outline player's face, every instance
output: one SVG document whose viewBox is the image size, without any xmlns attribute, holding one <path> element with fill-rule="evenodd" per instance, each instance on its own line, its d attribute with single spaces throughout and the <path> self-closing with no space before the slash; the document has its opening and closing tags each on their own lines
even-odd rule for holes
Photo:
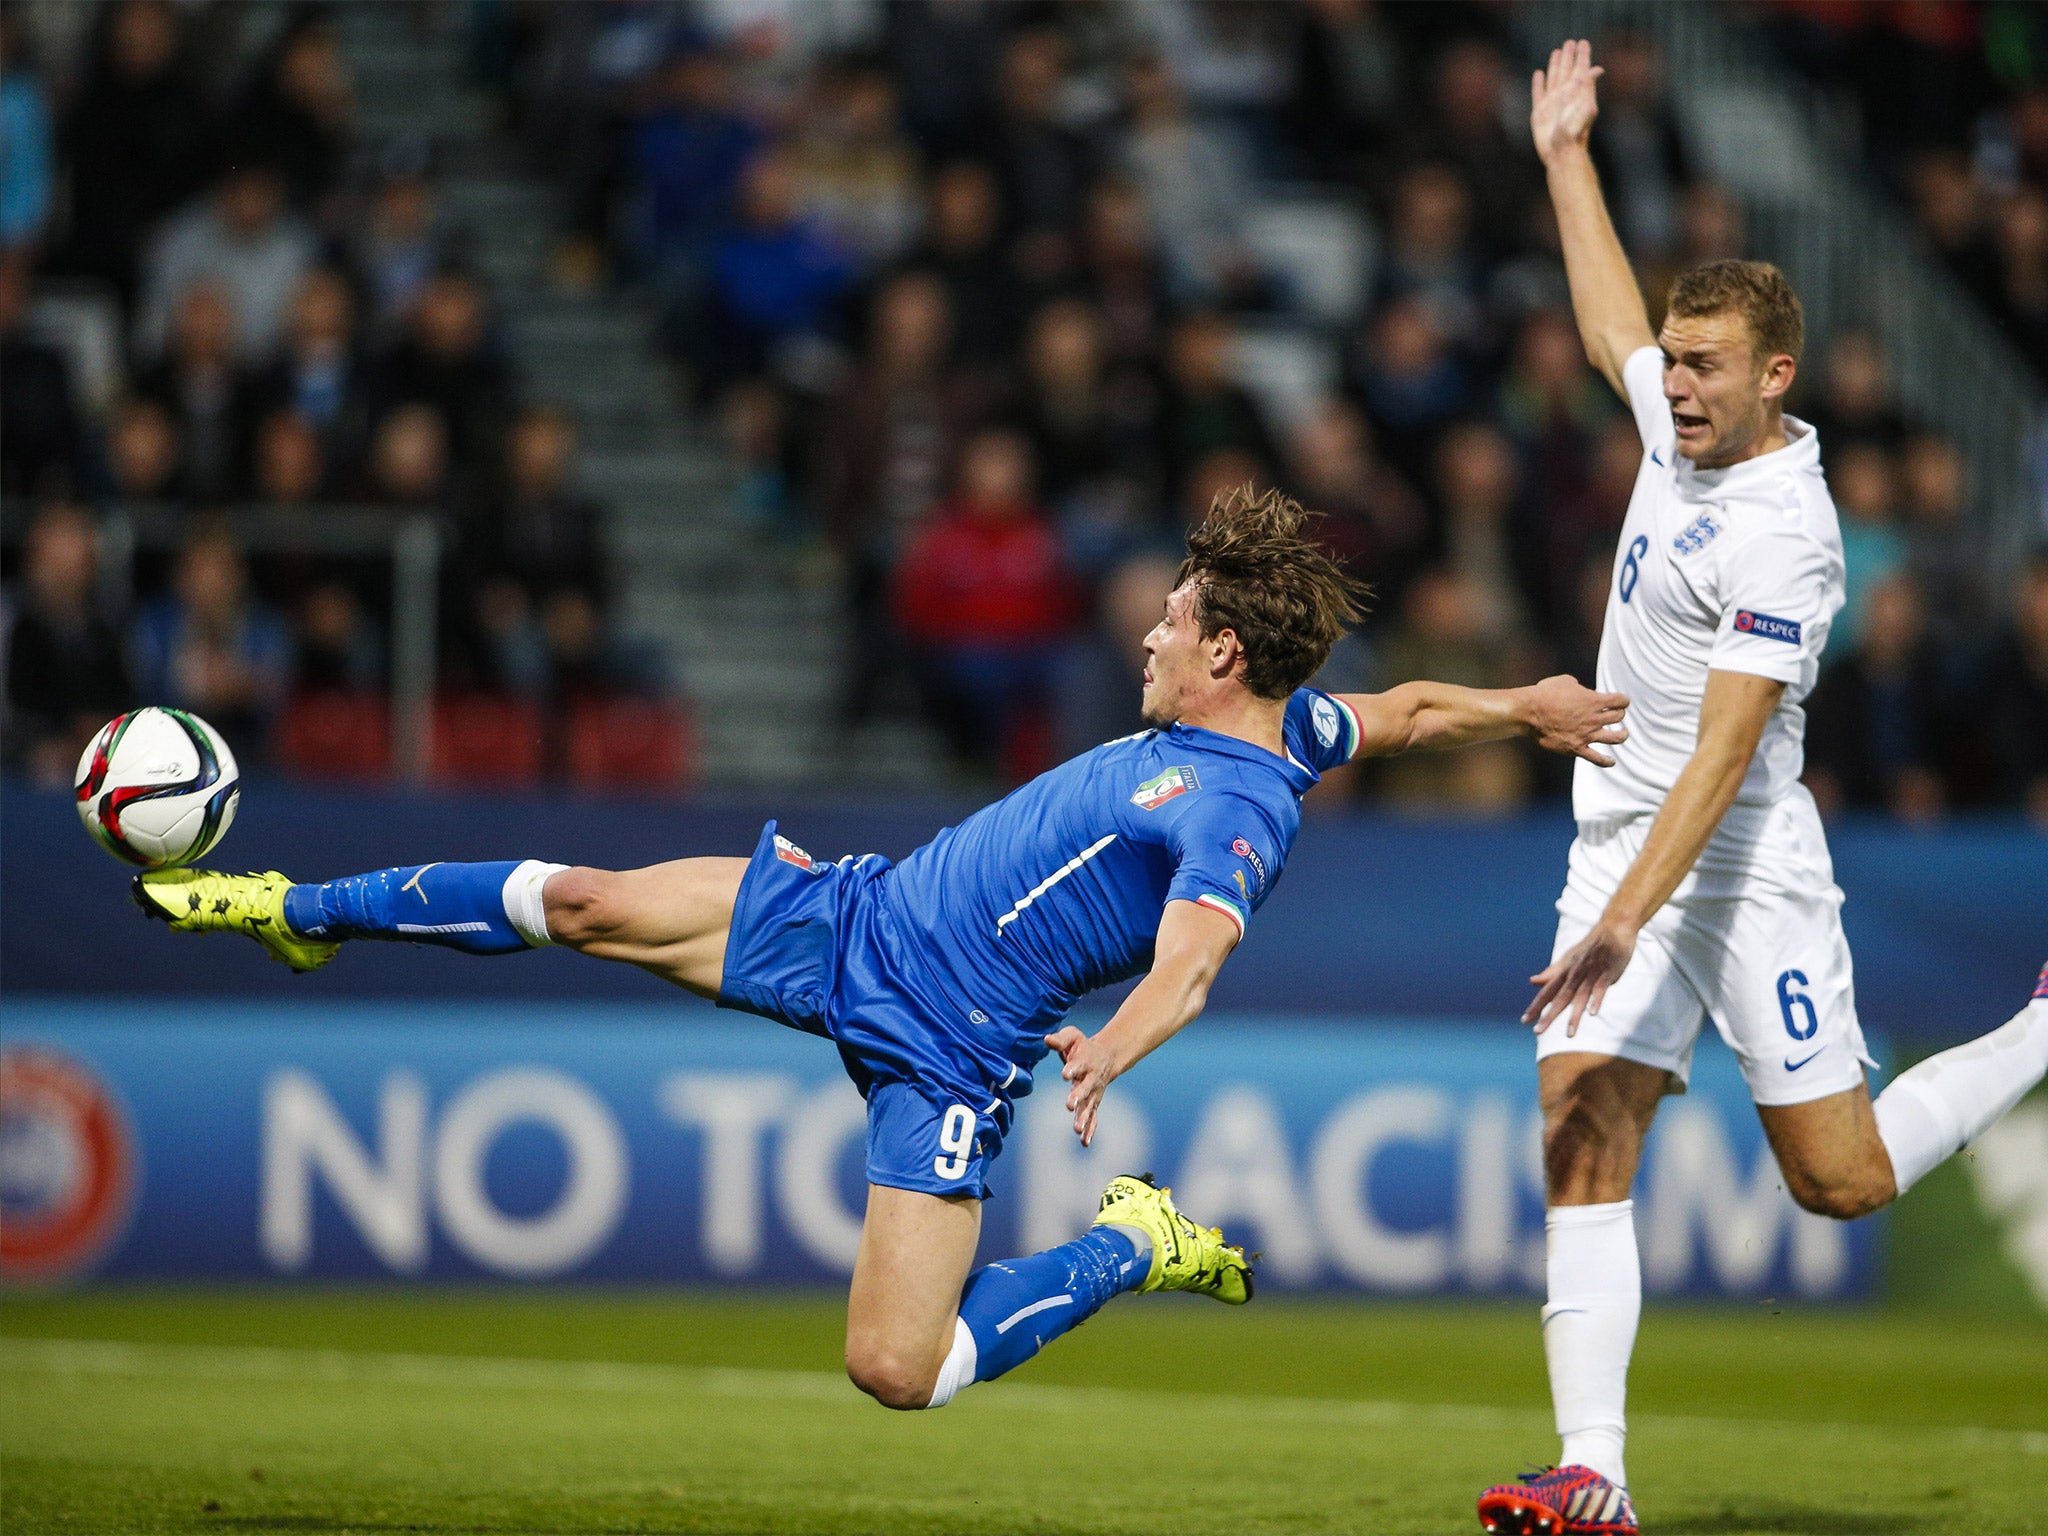
<svg viewBox="0 0 2048 1536">
<path fill-rule="evenodd" d="M 1192 587 L 1183 584 L 1167 596 L 1163 618 L 1144 638 L 1145 662 L 1141 719 L 1149 726 L 1167 726 L 1179 719 L 1196 686 L 1208 675 L 1206 652 L 1193 611 Z"/>
<path fill-rule="evenodd" d="M 1723 467 L 1754 455 L 1770 421 L 1768 406 L 1781 399 L 1792 378 L 1794 364 L 1788 355 L 1758 359 L 1747 321 L 1737 312 L 1667 319 L 1659 339 L 1665 360 L 1663 381 L 1676 432 L 1678 452 L 1702 468 Z"/>
</svg>

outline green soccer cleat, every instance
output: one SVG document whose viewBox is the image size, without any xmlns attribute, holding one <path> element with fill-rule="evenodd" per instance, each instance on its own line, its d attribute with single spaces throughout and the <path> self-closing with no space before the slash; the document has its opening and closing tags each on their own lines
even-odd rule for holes
<svg viewBox="0 0 2048 1536">
<path fill-rule="evenodd" d="M 1139 1292 L 1183 1291 L 1210 1296 L 1231 1305 L 1242 1305 L 1253 1296 L 1254 1267 L 1241 1247 L 1226 1243 L 1219 1229 L 1199 1227 L 1176 1208 L 1168 1188 L 1159 1188 L 1148 1175 L 1120 1175 L 1106 1187 L 1094 1225 L 1126 1225 L 1142 1229 L 1152 1237 L 1151 1268 Z"/>
<path fill-rule="evenodd" d="M 283 920 L 283 898 L 292 883 L 277 871 L 236 875 L 176 867 L 136 875 L 131 888 L 134 900 L 146 916 L 160 920 L 181 932 L 239 932 L 257 940 L 272 956 L 298 972 L 310 972 L 328 963 L 338 951 L 338 943 L 307 940 L 296 935 Z"/>
</svg>

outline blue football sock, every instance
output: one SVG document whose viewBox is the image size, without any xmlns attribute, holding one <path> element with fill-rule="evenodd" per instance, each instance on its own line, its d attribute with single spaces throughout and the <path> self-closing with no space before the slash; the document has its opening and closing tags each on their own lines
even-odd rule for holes
<svg viewBox="0 0 2048 1536">
<path fill-rule="evenodd" d="M 381 939 L 441 945 L 484 956 L 523 952 L 531 947 L 508 917 L 504 892 L 507 880 L 521 861 L 445 863 L 390 868 L 315 884 L 295 884 L 284 896 L 284 916 L 290 927 L 301 936 L 320 939 Z"/>
<path fill-rule="evenodd" d="M 959 1316 L 973 1335 L 977 1354 L 974 1381 L 989 1381 L 1033 1357 L 1043 1345 L 1090 1317 L 1110 1299 L 1143 1283 L 1151 1266 L 1140 1261 L 1135 1243 L 1118 1230 L 1101 1226 L 1075 1240 L 1031 1256 L 988 1265 L 969 1275 L 959 1307 Z"/>
</svg>

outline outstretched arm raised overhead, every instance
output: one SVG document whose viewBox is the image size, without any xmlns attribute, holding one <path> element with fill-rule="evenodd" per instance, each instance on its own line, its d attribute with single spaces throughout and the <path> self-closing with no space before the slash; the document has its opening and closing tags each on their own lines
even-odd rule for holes
<svg viewBox="0 0 2048 1536">
<path fill-rule="evenodd" d="M 1587 144 L 1598 109 L 1596 83 L 1603 71 L 1592 63 L 1590 42 L 1569 41 L 1551 53 L 1547 69 L 1536 71 L 1532 80 L 1531 128 L 1537 154 L 1544 164 L 1557 220 L 1575 316 L 1588 359 L 1626 399 L 1622 367 L 1632 352 L 1655 343 L 1642 296 L 1611 221 Z"/>
</svg>

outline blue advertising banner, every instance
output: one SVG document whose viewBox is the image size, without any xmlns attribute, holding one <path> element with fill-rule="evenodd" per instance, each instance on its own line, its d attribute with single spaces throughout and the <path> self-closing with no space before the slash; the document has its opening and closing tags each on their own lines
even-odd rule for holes
<svg viewBox="0 0 2048 1536">
<path fill-rule="evenodd" d="M 283 1004 L 12 999 L 0 1059 L 0 1268 L 10 1280 L 284 1278 L 781 1284 L 845 1281 L 861 1224 L 863 1106 L 823 1042 L 700 1005 L 326 1002 Z M 1061 1242 L 1084 1226 L 1109 1175 L 1151 1168 L 1194 1215 L 1263 1251 L 1262 1285 L 1393 1293 L 1537 1293 L 1544 1269 L 1537 1124 L 1529 1037 L 1515 1026 L 1429 1020 L 1203 1020 L 1112 1089 L 1093 1149 L 1078 1146 L 1049 1071 L 1045 1090 L 1022 1102 L 985 1217 L 986 1258 Z M 1664 1106 L 1638 1184 L 1638 1228 L 1648 1288 L 1667 1295 L 1847 1298 L 1873 1288 L 1876 1225 L 1831 1223 L 1798 1213 L 1786 1197 L 1731 1057 L 1703 1040 L 1691 1093 Z"/>
</svg>

